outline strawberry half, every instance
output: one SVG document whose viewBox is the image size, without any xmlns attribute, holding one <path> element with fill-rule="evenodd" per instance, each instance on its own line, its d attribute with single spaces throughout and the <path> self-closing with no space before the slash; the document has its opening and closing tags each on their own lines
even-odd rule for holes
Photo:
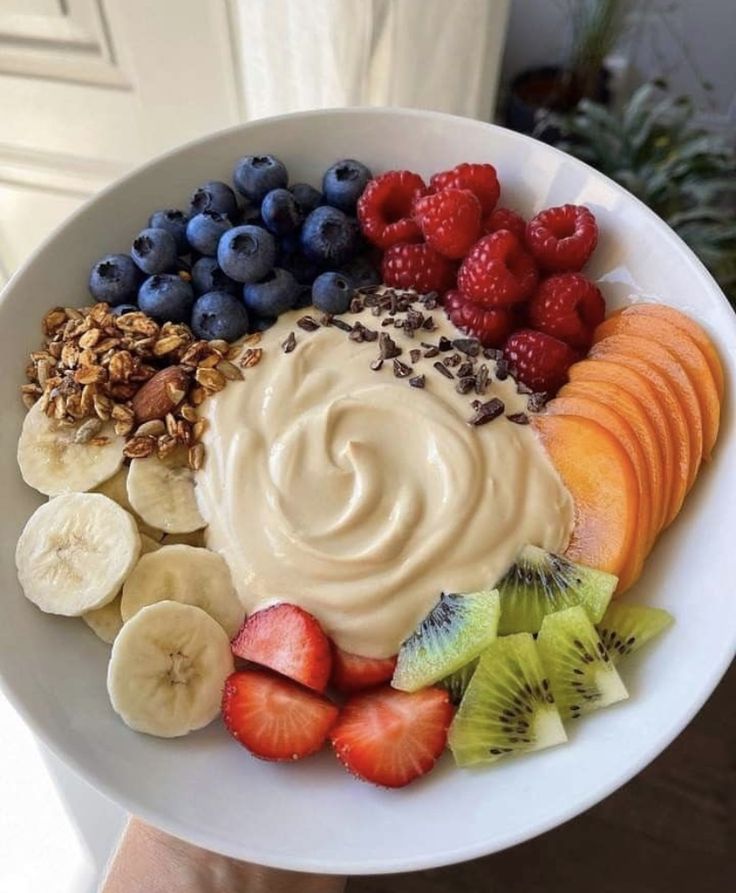
<svg viewBox="0 0 736 893">
<path fill-rule="evenodd" d="M 286 603 L 280 603 L 250 615 L 232 642 L 232 651 L 236 656 L 272 669 L 308 687 L 320 692 L 324 691 L 330 676 L 332 661 L 330 643 L 316 619 L 310 614 L 297 606 Z"/>
<path fill-rule="evenodd" d="M 448 729 L 454 713 L 447 690 L 431 687 L 410 694 L 387 686 L 376 689 L 355 695 L 347 701 L 330 735 L 331 742 L 339 759 L 349 771 L 361 779 L 385 787 L 402 787 L 431 770 L 445 747 Z"/>
<path fill-rule="evenodd" d="M 257 757 L 268 760 L 289 761 L 303 758 L 319 751 L 324 743 L 339 714 L 338 707 L 326 698 L 267 671 L 257 670 L 246 670 L 231 674 L 225 682 L 222 705 L 224 723 L 232 736 Z"/>
<path fill-rule="evenodd" d="M 372 687 L 390 680 L 393 674 L 396 664 L 396 656 L 383 659 L 370 658 L 346 652 L 335 646 L 333 653 L 333 665 L 331 683 L 337 690 L 347 693 L 351 693 Z"/>
</svg>

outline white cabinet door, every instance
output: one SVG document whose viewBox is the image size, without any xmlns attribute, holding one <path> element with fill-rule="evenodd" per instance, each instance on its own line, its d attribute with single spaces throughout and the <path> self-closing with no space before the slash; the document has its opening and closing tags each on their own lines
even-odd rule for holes
<svg viewBox="0 0 736 893">
<path fill-rule="evenodd" d="M 195 136 L 233 124 L 241 118 L 237 61 L 229 2 L 221 0 L 0 0 L 0 276 L 11 271 L 52 227 L 77 207 L 85 198 L 142 159 Z"/>
<path fill-rule="evenodd" d="M 463 16 L 447 16 L 445 0 L 0 0 L 0 285 L 52 227 L 60 222 L 90 195 L 138 162 L 184 141 L 250 118 L 297 109 L 342 105 L 401 105 L 433 108 L 487 119 L 491 113 L 510 0 L 462 0 Z"/>
</svg>

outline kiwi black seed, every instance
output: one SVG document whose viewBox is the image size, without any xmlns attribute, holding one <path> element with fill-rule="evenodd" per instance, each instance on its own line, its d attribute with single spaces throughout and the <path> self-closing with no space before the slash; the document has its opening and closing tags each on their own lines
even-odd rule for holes
<svg viewBox="0 0 736 893">
<path fill-rule="evenodd" d="M 530 634 L 518 634 L 498 638 L 483 652 L 450 728 L 448 742 L 458 766 L 492 762 L 508 754 L 537 750 L 566 741 L 566 736 L 548 680 L 545 675 L 536 644 Z"/>
<path fill-rule="evenodd" d="M 613 662 L 617 662 L 620 658 L 638 650 L 652 638 L 674 623 L 674 618 L 666 610 L 640 605 L 612 603 L 597 626 L 599 635 Z"/>
<path fill-rule="evenodd" d="M 501 618 L 499 624 L 499 635 L 521 632 L 537 633 L 544 619 L 548 614 L 576 605 L 583 605 L 594 623 L 600 620 L 606 609 L 617 584 L 617 578 L 613 575 L 577 564 L 562 556 L 551 553 L 529 544 L 521 552 L 516 561 L 497 585 L 501 599 Z"/>
<path fill-rule="evenodd" d="M 473 661 L 496 637 L 500 611 L 499 594 L 494 590 L 463 594 L 443 593 L 435 606 L 400 648 L 392 683 L 395 688 L 411 692 L 441 680 Z"/>
<path fill-rule="evenodd" d="M 544 669 L 548 675 L 554 696 L 563 718 L 577 718 L 585 713 L 605 707 L 629 696 L 597 632 L 585 610 L 579 605 L 547 616 L 543 622 L 537 641 Z"/>
<path fill-rule="evenodd" d="M 476 659 L 457 670 L 453 673 L 441 680 L 440 685 L 446 689 L 449 693 L 451 702 L 456 706 L 460 704 L 474 673 L 477 666 L 478 660 Z"/>
</svg>

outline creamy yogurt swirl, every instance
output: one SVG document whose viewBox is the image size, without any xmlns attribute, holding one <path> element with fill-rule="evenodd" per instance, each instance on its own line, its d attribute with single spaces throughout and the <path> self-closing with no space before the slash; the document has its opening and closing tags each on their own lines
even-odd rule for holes
<svg viewBox="0 0 736 893">
<path fill-rule="evenodd" d="M 501 417 L 479 428 L 468 425 L 471 397 L 458 394 L 452 382 L 433 370 L 433 359 L 420 359 L 413 371 L 426 374 L 426 388 L 415 389 L 393 375 L 390 361 L 378 372 L 369 367 L 379 351 L 375 342 L 356 343 L 332 326 L 308 333 L 294 326 L 302 311 L 285 315 L 262 337 L 262 361 L 202 406 L 210 425 L 204 438 L 208 459 L 197 477 L 197 500 L 207 522 L 207 545 L 225 556 L 244 607 L 249 612 L 274 601 L 292 601 L 314 614 L 341 649 L 373 657 L 391 656 L 435 603 L 442 591 L 463 592 L 493 586 L 526 542 L 556 551 L 566 546 L 573 520 L 572 501 L 532 430 Z M 492 383 L 483 399 L 500 396 L 508 414 L 525 410 L 526 401 L 511 379 Z M 426 337 L 436 343 L 440 335 L 459 335 L 439 311 L 434 313 L 439 329 Z M 381 321 L 365 312 L 345 319 L 376 329 Z M 409 349 L 419 344 L 394 331 L 407 364 Z M 286 356 L 279 345 L 294 330 L 297 347 Z"/>
</svg>

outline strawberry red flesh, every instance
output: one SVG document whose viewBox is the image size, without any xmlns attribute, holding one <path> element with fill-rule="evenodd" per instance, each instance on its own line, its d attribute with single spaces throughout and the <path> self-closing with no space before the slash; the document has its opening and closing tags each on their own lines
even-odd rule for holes
<svg viewBox="0 0 736 893">
<path fill-rule="evenodd" d="M 439 688 L 428 688 L 412 693 L 401 692 L 386 685 L 354 696 L 347 701 L 329 737 L 338 757 L 348 770 L 359 778 L 377 785 L 391 788 L 402 787 L 431 770 L 446 745 L 447 733 L 454 711 L 446 691 Z"/>
<path fill-rule="evenodd" d="M 331 682 L 334 687 L 341 692 L 350 693 L 366 689 L 391 680 L 396 664 L 396 656 L 383 659 L 370 658 L 346 652 L 335 646 L 333 654 L 333 666 Z"/>
<path fill-rule="evenodd" d="M 330 643 L 316 619 L 309 613 L 294 605 L 282 603 L 259 611 L 249 616 L 232 643 L 233 653 L 238 657 L 265 666 L 306 686 L 320 692 L 325 690 L 331 671 L 332 659 Z"/>
<path fill-rule="evenodd" d="M 319 751 L 338 717 L 338 708 L 326 698 L 267 671 L 259 670 L 246 670 L 231 674 L 225 682 L 222 706 L 223 719 L 230 734 L 252 753 L 263 760 L 290 761 L 303 758 Z"/>
</svg>

